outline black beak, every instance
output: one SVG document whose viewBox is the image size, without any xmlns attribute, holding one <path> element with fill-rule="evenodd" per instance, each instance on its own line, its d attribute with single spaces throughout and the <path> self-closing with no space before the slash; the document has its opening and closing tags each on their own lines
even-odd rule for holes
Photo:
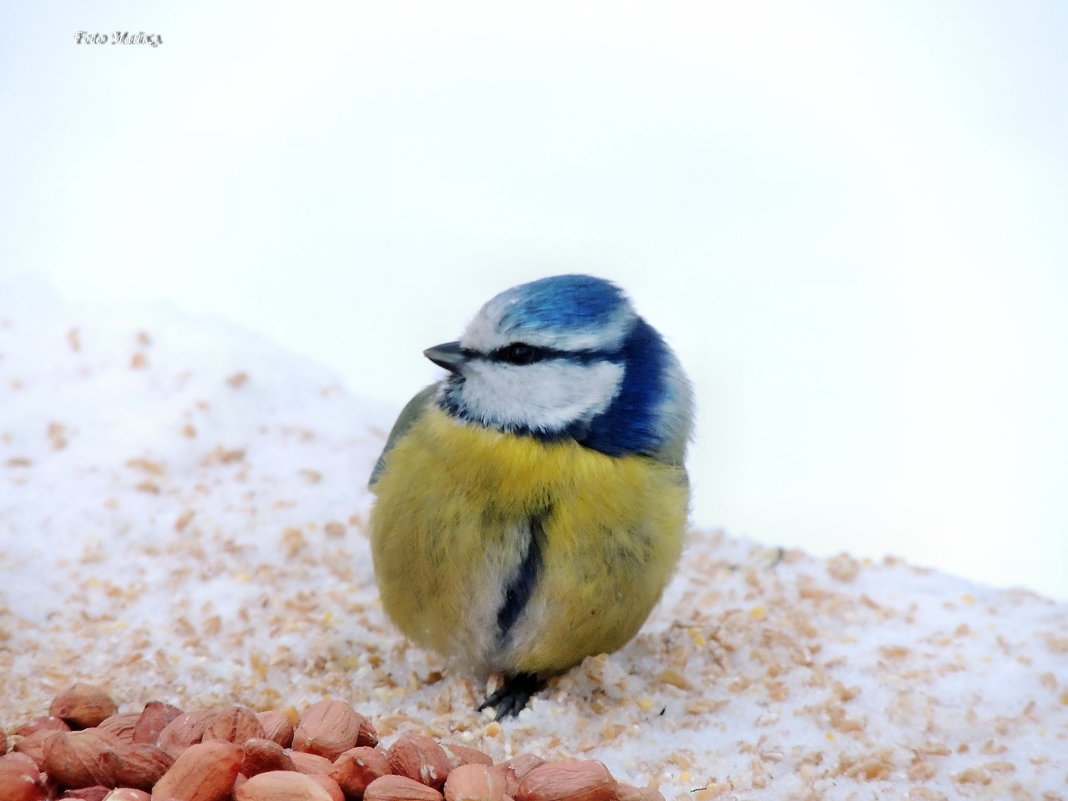
<svg viewBox="0 0 1068 801">
<path fill-rule="evenodd" d="M 466 361 L 465 357 L 458 342 L 448 342 L 424 350 L 424 355 L 434 363 L 454 373 L 459 373 Z"/>
</svg>

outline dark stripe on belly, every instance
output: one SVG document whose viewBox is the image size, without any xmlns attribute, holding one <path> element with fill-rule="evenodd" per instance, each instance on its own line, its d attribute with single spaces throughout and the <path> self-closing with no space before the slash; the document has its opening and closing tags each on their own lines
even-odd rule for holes
<svg viewBox="0 0 1068 801">
<path fill-rule="evenodd" d="M 531 517 L 528 522 L 529 532 L 526 551 L 522 560 L 506 587 L 504 601 L 497 614 L 498 632 L 498 639 L 503 641 L 522 613 L 534 590 L 542 568 L 542 549 L 544 544 L 545 526 L 552 510 L 548 508 L 542 512 Z"/>
</svg>

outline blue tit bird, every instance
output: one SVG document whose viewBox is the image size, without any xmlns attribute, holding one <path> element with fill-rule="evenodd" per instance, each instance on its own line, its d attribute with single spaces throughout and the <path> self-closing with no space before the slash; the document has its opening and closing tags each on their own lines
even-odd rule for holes
<svg viewBox="0 0 1068 801">
<path fill-rule="evenodd" d="M 679 559 L 688 518 L 689 490 L 684 460 L 693 420 L 693 390 L 674 353 L 613 283 L 586 275 L 561 275 L 516 286 L 488 300 L 456 341 L 426 349 L 425 356 L 449 372 L 443 379 L 419 392 L 401 412 L 370 478 L 375 500 L 370 520 L 373 562 L 384 610 L 406 637 L 485 679 L 495 673 L 504 679 L 478 709 L 493 708 L 498 718 L 517 714 L 546 681 L 591 655 L 616 651 L 634 636 L 658 600 Z"/>
</svg>

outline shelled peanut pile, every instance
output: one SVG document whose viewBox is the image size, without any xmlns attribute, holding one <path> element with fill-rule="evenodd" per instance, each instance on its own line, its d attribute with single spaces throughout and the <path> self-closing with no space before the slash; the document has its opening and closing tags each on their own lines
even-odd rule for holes
<svg viewBox="0 0 1068 801">
<path fill-rule="evenodd" d="M 66 798 L 94 801 L 304 801 L 520 801 L 664 801 L 658 791 L 617 782 L 602 763 L 595 761 L 546 761 L 529 754 L 495 764 L 484 752 L 458 743 L 445 744 L 423 735 L 407 734 L 382 749 L 372 722 L 341 700 L 321 700 L 298 715 L 294 710 L 255 712 L 240 706 L 186 712 L 165 702 L 150 702 L 139 712 L 122 713 L 103 689 L 78 683 L 54 699 L 47 715 L 31 719 L 14 730 L 10 753 L 0 754 L 0 799 L 7 801 L 43 801 Z"/>
<path fill-rule="evenodd" d="M 142 715 L 152 699 L 185 710 L 310 710 L 325 699 L 339 699 L 371 719 L 386 752 L 409 735 L 479 750 L 500 765 L 530 753 L 547 760 L 600 761 L 620 782 L 657 788 L 670 801 L 852 801 L 856 799 L 1064 801 L 1068 793 L 1068 606 L 1022 590 L 993 589 L 891 559 L 819 558 L 702 530 L 692 531 L 678 572 L 642 632 L 616 654 L 589 658 L 536 695 L 518 718 L 498 722 L 474 709 L 492 686 L 407 643 L 385 617 L 378 600 L 365 529 L 370 500 L 364 485 L 396 408 L 382 411 L 339 387 L 330 373 L 227 325 L 174 313 L 69 308 L 44 291 L 0 286 L 0 730 L 13 748 L 26 725 L 76 682 L 104 687 L 123 715 Z"/>
</svg>

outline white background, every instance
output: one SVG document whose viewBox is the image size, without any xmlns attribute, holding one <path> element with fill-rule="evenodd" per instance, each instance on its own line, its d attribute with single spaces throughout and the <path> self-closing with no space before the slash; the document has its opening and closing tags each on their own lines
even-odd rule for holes
<svg viewBox="0 0 1068 801">
<path fill-rule="evenodd" d="M 820 553 L 894 554 L 998 585 L 1023 584 L 1068 599 L 1068 3 L 918 2 L 889 3 L 559 2 L 154 4 L 127 2 L 5 4 L 0 32 L 0 274 L 40 273 L 68 298 L 93 304 L 163 302 L 244 325 L 335 369 L 353 393 L 399 405 L 438 373 L 419 351 L 456 336 L 483 300 L 507 286 L 551 273 L 585 271 L 618 281 L 679 352 L 697 387 L 701 414 L 691 460 L 697 524 Z M 160 34 L 163 45 L 76 45 L 77 31 L 110 35 L 116 30 Z"/>
</svg>

